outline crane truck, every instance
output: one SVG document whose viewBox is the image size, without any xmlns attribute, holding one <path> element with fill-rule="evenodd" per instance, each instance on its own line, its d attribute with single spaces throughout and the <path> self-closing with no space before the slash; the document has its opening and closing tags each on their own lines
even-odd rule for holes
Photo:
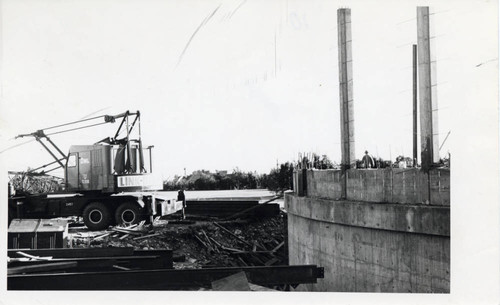
<svg viewBox="0 0 500 305">
<path fill-rule="evenodd" d="M 49 218 L 75 216 L 81 216 L 86 226 L 91 230 L 102 230 L 113 224 L 134 224 L 146 219 L 152 221 L 153 217 L 171 214 L 182 209 L 182 201 L 165 196 L 157 192 L 161 187 L 161 180 L 155 180 L 152 171 L 152 146 L 144 148 L 141 141 L 140 120 L 140 112 L 126 112 L 116 115 L 104 115 L 41 129 L 32 133 L 19 135 L 15 138 L 32 137 L 48 151 L 55 161 L 23 173 L 17 187 L 9 186 L 8 213 L 10 222 L 14 218 Z M 113 137 L 107 137 L 91 145 L 72 145 L 66 155 L 48 136 L 103 124 L 110 124 L 120 121 L 118 129 Z M 49 172 L 61 168 L 65 171 L 59 189 L 51 192 L 30 192 L 22 186 L 25 179 L 35 176 L 47 176 Z M 93 120 L 101 120 L 97 123 L 90 122 Z M 51 169 L 45 169 L 50 166 L 56 166 Z"/>
</svg>

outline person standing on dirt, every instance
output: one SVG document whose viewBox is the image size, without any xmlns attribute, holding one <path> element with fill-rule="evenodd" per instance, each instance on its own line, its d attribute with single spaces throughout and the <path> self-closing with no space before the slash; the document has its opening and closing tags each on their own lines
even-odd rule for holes
<svg viewBox="0 0 500 305">
<path fill-rule="evenodd" d="M 185 219 L 185 210 L 186 204 L 185 195 L 183 190 L 179 190 L 178 192 L 177 201 L 182 201 L 182 219 Z"/>
<path fill-rule="evenodd" d="M 368 151 L 365 151 L 365 154 L 362 159 L 362 163 L 365 169 L 366 168 L 373 168 L 374 164 L 373 159 L 368 153 Z"/>
</svg>

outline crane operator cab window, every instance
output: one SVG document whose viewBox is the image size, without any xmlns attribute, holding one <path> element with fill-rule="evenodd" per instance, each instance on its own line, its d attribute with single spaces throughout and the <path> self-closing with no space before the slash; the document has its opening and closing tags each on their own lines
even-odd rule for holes
<svg viewBox="0 0 500 305">
<path fill-rule="evenodd" d="M 76 165 L 76 154 L 70 154 L 68 158 L 67 165 L 67 167 L 75 167 Z"/>
<path fill-rule="evenodd" d="M 126 146 L 124 145 L 119 145 L 119 147 L 113 150 L 115 156 L 114 159 L 114 165 L 113 169 L 116 174 L 123 174 L 125 171 L 125 158 Z"/>
<path fill-rule="evenodd" d="M 128 149 L 127 145 L 120 145 L 113 147 L 113 163 L 112 168 L 114 174 L 123 174 L 127 173 L 131 174 L 135 173 L 138 174 L 146 172 L 145 166 L 143 165 L 144 161 L 140 161 L 141 155 L 139 152 L 139 145 L 129 144 L 131 149 Z"/>
</svg>

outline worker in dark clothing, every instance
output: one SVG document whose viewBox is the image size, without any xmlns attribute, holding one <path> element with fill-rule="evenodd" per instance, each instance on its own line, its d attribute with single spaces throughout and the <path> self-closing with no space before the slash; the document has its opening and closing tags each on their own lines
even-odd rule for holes
<svg viewBox="0 0 500 305">
<path fill-rule="evenodd" d="M 374 164 L 373 158 L 368 154 L 368 151 L 365 151 L 365 154 L 362 159 L 362 163 L 364 168 L 373 168 Z"/>
<path fill-rule="evenodd" d="M 186 204 L 185 195 L 183 190 L 179 190 L 178 192 L 177 201 L 182 201 L 182 219 L 185 219 L 185 210 Z"/>
</svg>

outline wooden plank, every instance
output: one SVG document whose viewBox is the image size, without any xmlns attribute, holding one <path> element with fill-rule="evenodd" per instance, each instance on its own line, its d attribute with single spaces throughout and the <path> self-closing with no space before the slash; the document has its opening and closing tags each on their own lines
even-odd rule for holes
<svg viewBox="0 0 500 305">
<path fill-rule="evenodd" d="M 97 240 L 108 236 L 114 233 L 112 232 L 108 232 L 110 233 L 106 233 L 93 238 L 93 240 Z"/>
<path fill-rule="evenodd" d="M 252 244 L 246 241 L 240 237 L 236 235 L 221 225 L 215 222 L 213 224 L 217 226 L 227 233 L 236 238 L 240 241 L 247 245 L 251 247 L 253 246 Z M 267 249 L 260 247 L 262 250 L 267 251 Z"/>
<path fill-rule="evenodd" d="M 162 235 L 161 233 L 154 233 L 156 234 L 152 234 L 138 237 L 133 238 L 133 240 L 139 240 L 148 238 L 155 237 Z"/>
<path fill-rule="evenodd" d="M 209 246 L 203 241 L 195 234 L 193 235 L 195 238 L 202 246 L 208 250 L 210 250 Z"/>
<path fill-rule="evenodd" d="M 117 232 L 128 234 L 139 235 L 139 236 L 144 234 L 143 233 L 138 231 L 125 229 L 121 228 L 120 228 L 114 227 L 116 228 L 112 228 L 111 230 Z"/>
<path fill-rule="evenodd" d="M 120 270 L 126 271 L 131 270 L 130 268 L 122 267 L 117 265 L 113 265 L 113 268 Z"/>
<path fill-rule="evenodd" d="M 238 255 L 238 260 L 241 262 L 243 266 L 248 266 L 248 264 L 239 256 Z"/>
<path fill-rule="evenodd" d="M 274 252 L 275 252 L 279 249 L 284 245 L 284 241 L 282 242 L 271 251 Z"/>
<path fill-rule="evenodd" d="M 41 260 L 43 261 L 50 260 L 53 258 L 51 257 L 43 257 L 35 256 L 25 253 L 21 251 L 16 252 L 16 253 L 27 258 L 34 260 Z"/>
<path fill-rule="evenodd" d="M 270 266 L 275 264 L 276 263 L 280 261 L 279 259 L 274 257 L 275 258 L 272 258 L 266 262 L 265 263 L 264 265 L 266 266 Z"/>
<path fill-rule="evenodd" d="M 232 248 L 221 245 L 221 247 L 222 249 L 236 253 L 241 253 L 246 252 L 238 249 L 236 249 Z"/>
<path fill-rule="evenodd" d="M 241 251 L 234 249 L 232 250 L 235 250 L 232 254 L 236 255 L 241 254 L 272 254 L 273 251 L 245 251 Z"/>
</svg>

